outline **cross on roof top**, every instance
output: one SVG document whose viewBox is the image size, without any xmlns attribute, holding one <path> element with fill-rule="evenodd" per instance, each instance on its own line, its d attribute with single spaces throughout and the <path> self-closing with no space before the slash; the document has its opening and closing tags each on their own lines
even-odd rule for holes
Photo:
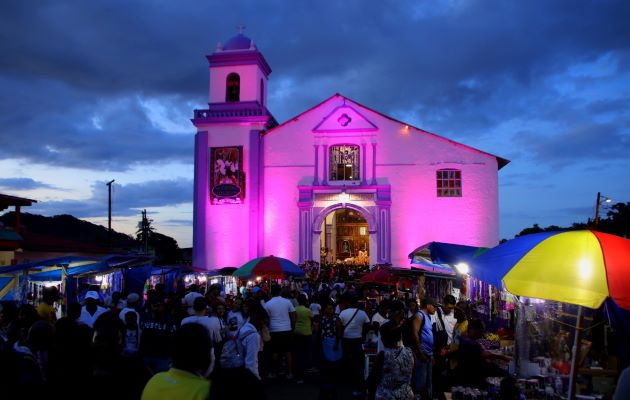
<svg viewBox="0 0 630 400">
<path fill-rule="evenodd" d="M 238 32 L 239 34 L 243 34 L 245 30 L 246 26 L 243 24 L 241 24 L 237 26 Z"/>
</svg>

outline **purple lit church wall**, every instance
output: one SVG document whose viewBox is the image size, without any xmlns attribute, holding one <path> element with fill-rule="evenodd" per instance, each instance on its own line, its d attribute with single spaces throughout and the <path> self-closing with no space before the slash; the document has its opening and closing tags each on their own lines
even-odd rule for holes
<svg viewBox="0 0 630 400">
<path fill-rule="evenodd" d="M 409 266 L 408 254 L 420 245 L 433 241 L 438 241 L 479 246 L 492 246 L 498 243 L 498 160 L 496 156 L 401 123 L 338 94 L 279 126 L 261 101 L 265 94 L 269 68 L 261 53 L 244 36 L 240 35 L 227 42 L 233 44 L 210 55 L 210 108 L 196 113 L 193 122 L 197 129 L 195 152 L 195 186 L 193 266 L 206 269 L 216 269 L 228 266 L 237 267 L 258 256 L 275 255 L 300 263 L 309 260 L 319 261 L 323 221 L 335 211 L 346 209 L 361 215 L 368 226 L 369 264 L 386 263 L 401 267 Z M 210 148 L 242 146 L 245 195 L 240 204 L 213 204 L 209 190 Z M 226 81 L 232 72 L 240 75 L 240 99 L 234 102 L 226 102 Z M 453 173 L 446 173 L 440 183 L 452 197 L 438 196 L 437 170 L 455 170 L 462 184 L 453 183 Z"/>
</svg>

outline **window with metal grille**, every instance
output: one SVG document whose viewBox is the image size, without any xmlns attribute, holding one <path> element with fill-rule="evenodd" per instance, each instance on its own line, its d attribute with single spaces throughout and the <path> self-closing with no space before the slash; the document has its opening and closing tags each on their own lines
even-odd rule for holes
<svg viewBox="0 0 630 400">
<path fill-rule="evenodd" d="M 329 175 L 331 181 L 342 181 L 359 180 L 360 163 L 359 162 L 360 153 L 358 145 L 335 145 L 330 147 L 330 168 Z"/>
<path fill-rule="evenodd" d="M 461 171 L 454 169 L 443 169 L 441 170 L 437 170 L 437 197 L 462 197 L 462 192 Z"/>
</svg>

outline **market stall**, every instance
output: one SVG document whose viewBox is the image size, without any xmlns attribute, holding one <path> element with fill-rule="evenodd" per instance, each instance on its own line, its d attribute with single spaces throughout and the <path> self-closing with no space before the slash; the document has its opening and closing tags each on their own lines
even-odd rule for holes
<svg viewBox="0 0 630 400">
<path fill-rule="evenodd" d="M 592 350 L 594 328 L 608 323 L 604 303 L 608 298 L 621 308 L 630 309 L 630 240 L 594 231 L 569 231 L 565 232 L 545 232 L 519 237 L 494 248 L 479 256 L 472 262 L 470 273 L 485 281 L 519 296 L 517 325 L 517 351 L 519 358 L 518 373 L 523 376 L 542 377 L 541 385 L 548 394 L 575 398 L 577 388 L 582 394 L 595 392 L 592 379 L 587 386 L 575 379 L 580 375 L 593 375 L 593 371 L 614 370 L 615 361 L 601 355 L 607 353 L 605 344 L 599 352 Z M 604 331 L 602 343 L 608 343 L 608 334 Z M 547 374 L 555 374 L 552 385 Z M 567 361 L 571 366 L 567 372 Z M 567 348 L 572 344 L 570 354 Z M 583 363 L 586 369 L 580 370 Z M 603 310 L 598 317 L 598 310 Z"/>
</svg>

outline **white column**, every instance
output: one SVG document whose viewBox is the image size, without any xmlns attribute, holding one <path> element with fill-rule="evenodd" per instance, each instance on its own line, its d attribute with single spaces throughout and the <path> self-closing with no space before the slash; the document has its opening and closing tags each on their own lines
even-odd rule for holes
<svg viewBox="0 0 630 400">
<path fill-rule="evenodd" d="M 317 186 L 319 185 L 318 172 L 318 151 L 319 145 L 315 143 L 314 148 L 314 173 L 313 186 Z"/>
<path fill-rule="evenodd" d="M 329 174 L 328 167 L 328 145 L 324 144 L 323 146 L 322 144 L 323 150 L 323 176 L 321 184 L 323 185 L 327 185 L 328 183 L 328 172 Z"/>
<path fill-rule="evenodd" d="M 376 142 L 372 142 L 372 178 L 371 182 L 372 186 L 377 184 L 376 175 Z"/>
<path fill-rule="evenodd" d="M 367 175 L 366 171 L 367 167 L 366 165 L 367 151 L 366 152 L 367 144 L 365 143 L 361 143 L 361 149 L 362 147 L 361 155 L 360 155 L 362 159 L 362 175 L 361 184 L 363 185 L 367 185 Z"/>
</svg>

